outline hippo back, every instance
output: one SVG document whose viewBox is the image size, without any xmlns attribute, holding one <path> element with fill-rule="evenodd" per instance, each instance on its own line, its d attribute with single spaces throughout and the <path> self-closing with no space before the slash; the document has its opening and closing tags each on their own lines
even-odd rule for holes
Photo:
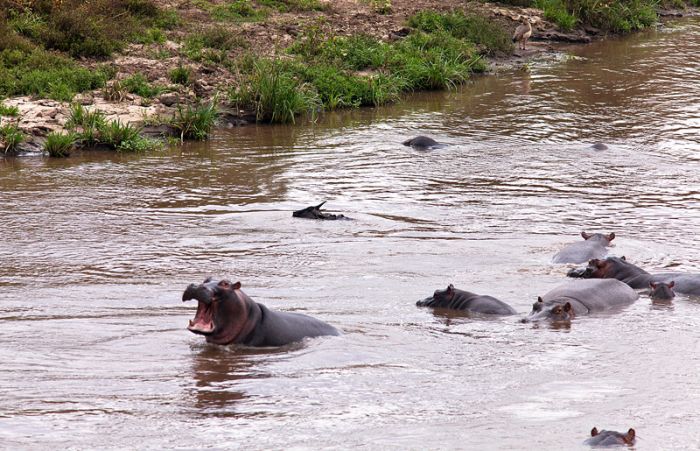
<svg viewBox="0 0 700 451">
<path fill-rule="evenodd" d="M 257 303 L 262 313 L 262 317 L 257 327 L 251 335 L 246 340 L 245 344 L 251 346 L 280 346 L 299 341 L 307 337 L 315 337 L 329 335 L 339 335 L 339 331 L 332 326 L 320 320 L 303 314 L 295 313 L 272 311 L 262 304 Z"/>
<path fill-rule="evenodd" d="M 541 297 L 545 302 L 560 299 L 572 299 L 578 301 L 587 308 L 589 312 L 602 311 L 624 306 L 633 302 L 638 298 L 638 294 L 626 284 L 615 279 L 585 279 L 581 280 L 574 280 L 556 287 Z"/>
</svg>

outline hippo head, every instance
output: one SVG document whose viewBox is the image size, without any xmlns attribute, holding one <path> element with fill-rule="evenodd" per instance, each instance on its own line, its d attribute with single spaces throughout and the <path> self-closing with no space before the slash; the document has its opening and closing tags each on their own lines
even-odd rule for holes
<svg viewBox="0 0 700 451">
<path fill-rule="evenodd" d="M 672 299 L 676 296 L 673 288 L 675 284 L 674 281 L 668 282 L 670 283 L 658 282 L 657 283 L 651 282 L 649 284 L 650 288 L 650 292 L 649 297 L 654 301 L 667 301 Z"/>
<path fill-rule="evenodd" d="M 591 259 L 588 264 L 588 265 L 583 271 L 578 273 L 578 277 L 585 278 L 615 278 L 615 275 L 624 271 L 627 267 L 631 266 L 626 260 L 624 256 L 620 257 L 608 257 L 604 259 Z"/>
<path fill-rule="evenodd" d="M 453 284 L 449 284 L 447 288 L 443 290 L 436 290 L 432 296 L 428 297 L 421 301 L 416 302 L 418 306 L 433 307 L 447 306 L 451 301 L 455 294 L 455 289 Z"/>
<path fill-rule="evenodd" d="M 299 210 L 293 212 L 293 217 L 305 218 L 310 219 L 319 219 L 323 217 L 324 213 L 321 212 L 321 208 L 325 203 L 325 201 L 316 206 L 312 206 Z"/>
<path fill-rule="evenodd" d="M 240 282 L 232 283 L 227 280 L 217 280 L 210 277 L 201 284 L 192 284 L 187 287 L 182 296 L 183 301 L 198 300 L 198 307 L 194 318 L 189 321 L 188 330 L 194 333 L 206 336 L 208 342 L 219 344 L 228 344 L 245 337 L 254 327 L 254 323 L 249 317 L 251 300 L 240 290 L 241 286 Z"/>
<path fill-rule="evenodd" d="M 590 234 L 584 231 L 580 233 L 584 240 L 588 240 L 599 241 L 603 243 L 606 247 L 615 237 L 615 233 L 611 233 L 607 235 L 596 233 Z"/>
<path fill-rule="evenodd" d="M 591 437 L 584 443 L 592 446 L 601 447 L 624 445 L 634 445 L 636 436 L 635 430 L 631 428 L 625 433 L 604 430 L 598 431 L 595 426 L 591 431 Z"/>
<path fill-rule="evenodd" d="M 522 321 L 525 322 L 531 322 L 548 320 L 554 322 L 568 322 L 575 317 L 574 309 L 570 302 L 546 302 L 539 296 L 537 302 L 533 303 L 532 311 L 528 317 Z"/>
</svg>

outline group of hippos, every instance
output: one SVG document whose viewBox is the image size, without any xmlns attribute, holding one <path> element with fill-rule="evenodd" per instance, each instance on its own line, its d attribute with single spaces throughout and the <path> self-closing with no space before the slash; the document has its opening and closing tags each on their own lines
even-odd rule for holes
<svg viewBox="0 0 700 451">
<path fill-rule="evenodd" d="M 639 296 L 637 289 L 649 289 L 651 300 L 668 303 L 677 293 L 700 296 L 700 274 L 676 273 L 650 273 L 620 257 L 607 256 L 607 248 L 615 237 L 614 233 L 607 234 L 581 232 L 583 240 L 566 246 L 553 257 L 552 262 L 575 264 L 588 263 L 586 267 L 573 269 L 566 275 L 577 279 L 556 287 L 536 300 L 529 315 L 522 322 L 549 321 L 557 324 L 568 323 L 576 316 L 619 309 L 634 302 Z M 274 311 L 254 301 L 242 291 L 240 282 L 207 278 L 202 284 L 190 284 L 183 293 L 182 301 L 197 300 L 198 305 L 195 317 L 189 321 L 188 328 L 191 332 L 205 336 L 207 342 L 220 345 L 236 344 L 260 347 L 281 346 L 310 337 L 340 335 L 336 328 L 322 321 L 303 314 Z M 487 316 L 512 315 L 517 313 L 510 305 L 491 296 L 481 295 L 458 289 L 451 284 L 445 290 L 436 290 L 432 296 L 417 302 L 416 306 L 446 309 Z M 631 428 L 625 433 L 593 429 L 591 436 L 585 443 L 594 446 L 629 445 L 635 442 L 635 431 Z M 323 203 L 293 212 L 293 217 L 323 220 L 351 220 L 347 216 L 323 212 Z M 427 140 L 419 144 L 433 144 Z"/>
</svg>

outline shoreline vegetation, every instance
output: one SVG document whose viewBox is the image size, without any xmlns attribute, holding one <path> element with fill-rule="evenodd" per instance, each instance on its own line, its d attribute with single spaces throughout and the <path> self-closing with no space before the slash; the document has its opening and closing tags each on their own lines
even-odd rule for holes
<svg viewBox="0 0 700 451">
<path fill-rule="evenodd" d="M 391 0 L 0 0 L 0 152 L 9 155 L 32 150 L 56 157 L 66 157 L 76 148 L 111 149 L 122 152 L 139 152 L 159 149 L 166 140 L 206 139 L 218 119 L 237 126 L 248 122 L 290 123 L 335 109 L 377 106 L 399 101 L 403 94 L 415 91 L 452 89 L 476 74 L 487 72 L 491 60 L 523 61 L 546 50 L 550 41 L 586 42 L 610 34 L 624 34 L 655 25 L 662 10 L 684 11 L 686 7 L 700 6 L 700 0 L 604 0 L 507 0 L 503 3 L 418 0 L 410 2 Z M 512 30 L 526 17 L 534 28 L 529 50 L 516 50 L 511 41 Z"/>
</svg>

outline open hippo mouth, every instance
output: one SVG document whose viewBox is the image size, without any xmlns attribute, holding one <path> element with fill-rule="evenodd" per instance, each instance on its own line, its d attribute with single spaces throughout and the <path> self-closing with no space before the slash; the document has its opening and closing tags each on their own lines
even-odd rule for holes
<svg viewBox="0 0 700 451">
<path fill-rule="evenodd" d="M 193 299 L 198 301 L 198 307 L 194 318 L 190 320 L 187 329 L 195 333 L 205 335 L 209 335 L 213 333 L 215 329 L 214 316 L 214 306 L 212 293 L 210 289 L 203 285 L 199 285 L 191 284 L 186 290 L 183 295 L 183 301 L 187 301 Z"/>
</svg>

